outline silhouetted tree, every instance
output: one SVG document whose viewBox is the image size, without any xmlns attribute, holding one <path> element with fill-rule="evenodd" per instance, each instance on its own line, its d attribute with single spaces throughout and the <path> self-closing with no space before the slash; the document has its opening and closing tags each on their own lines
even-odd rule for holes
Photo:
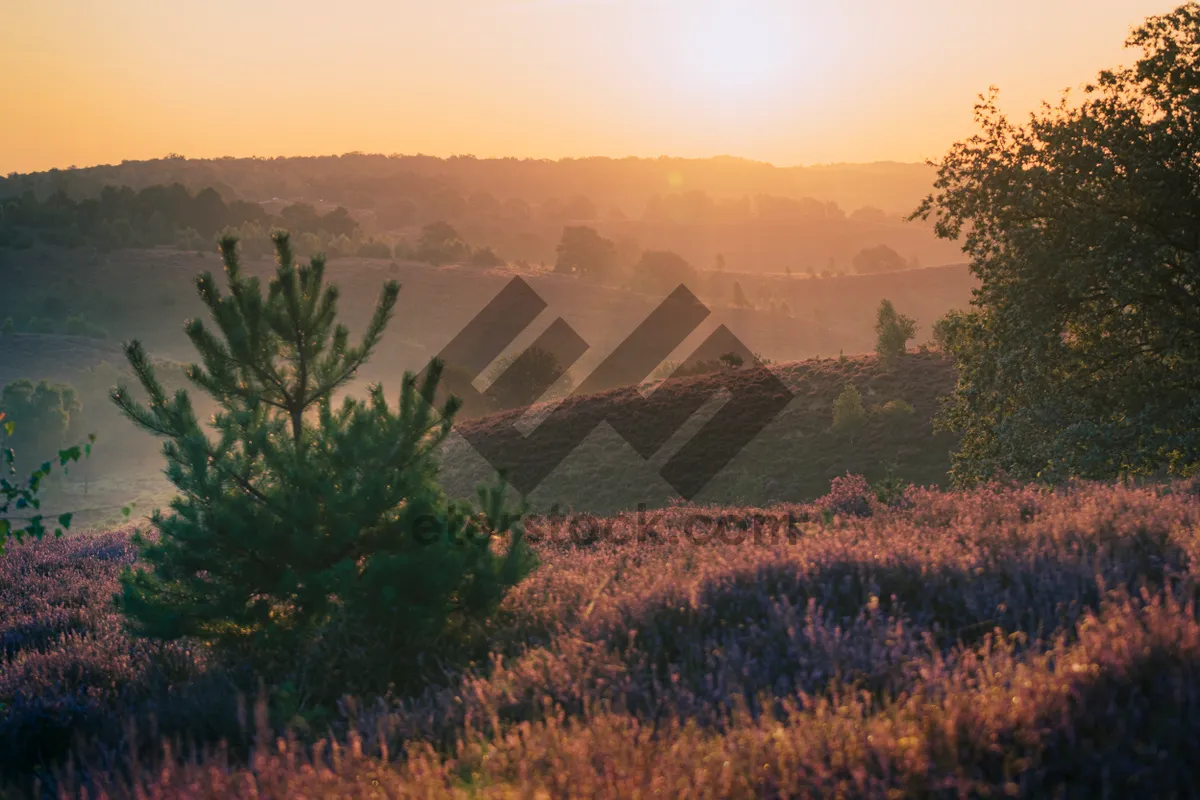
<svg viewBox="0 0 1200 800">
<path fill-rule="evenodd" d="M 935 188 L 912 216 L 935 219 L 938 236 L 961 241 L 980 283 L 969 315 L 956 321 L 948 338 L 959 374 L 958 390 L 941 423 L 963 434 L 953 465 L 954 480 L 966 484 L 1003 472 L 1017 478 L 1056 480 L 1071 476 L 1098 478 L 1165 471 L 1188 475 L 1200 465 L 1200 233 L 1200 147 L 1200 4 L 1193 2 L 1145 21 L 1126 41 L 1143 54 L 1132 66 L 1105 71 L 1074 100 L 1044 107 L 1026 122 L 1012 122 L 998 110 L 995 92 L 975 106 L 980 133 L 953 146 L 939 165 Z"/>
<path fill-rule="evenodd" d="M 907 343 L 915 335 L 916 325 L 912 319 L 897 312 L 890 300 L 883 299 L 878 309 L 875 329 L 877 337 L 875 350 L 880 360 L 886 364 L 892 364 L 906 353 Z"/>
<path fill-rule="evenodd" d="M 462 238 L 454 227 L 442 220 L 425 226 L 422 230 L 415 252 L 416 259 L 435 265 L 465 261 L 470 255 L 470 248 Z"/>
<path fill-rule="evenodd" d="M 633 268 L 633 278 L 635 287 L 640 291 L 665 295 L 671 292 L 681 284 L 694 286 L 697 278 L 696 270 L 682 257 L 672 251 L 645 251 Z"/>
<path fill-rule="evenodd" d="M 855 271 L 860 274 L 867 274 L 896 271 L 906 269 L 908 264 L 903 257 L 892 248 L 886 245 L 879 245 L 875 247 L 863 249 L 853 257 L 852 262 Z"/>
<path fill-rule="evenodd" d="M 612 275 L 617 265 L 617 251 L 613 242 L 603 237 L 593 228 L 584 226 L 568 226 L 563 229 L 562 237 L 556 249 L 557 255 L 554 272 L 574 275 L 598 280 L 602 280 Z"/>
</svg>

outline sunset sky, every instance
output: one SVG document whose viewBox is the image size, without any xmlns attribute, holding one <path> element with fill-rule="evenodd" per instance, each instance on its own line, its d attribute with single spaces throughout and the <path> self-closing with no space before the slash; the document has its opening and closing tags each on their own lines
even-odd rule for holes
<svg viewBox="0 0 1200 800">
<path fill-rule="evenodd" d="M 192 157 L 330 154 L 350 151 L 532 157 L 731 154 L 783 165 L 878 160 L 914 161 L 936 156 L 971 129 L 971 101 L 991 84 L 999 85 L 1003 107 L 1018 113 L 1135 55 L 1121 46 L 1131 26 L 1178 3 L 1149 0 L 861 0 L 853 4 L 791 0 L 270 0 L 0 0 L 0 173 L 153 158 L 176 152 Z"/>
</svg>

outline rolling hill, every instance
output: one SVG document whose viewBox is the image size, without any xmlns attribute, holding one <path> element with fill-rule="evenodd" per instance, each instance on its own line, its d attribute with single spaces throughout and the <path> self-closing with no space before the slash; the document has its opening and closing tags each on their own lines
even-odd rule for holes
<svg viewBox="0 0 1200 800">
<path fill-rule="evenodd" d="M 882 367 L 874 357 L 808 360 L 770 367 L 794 397 L 693 499 L 695 503 L 807 502 L 828 491 L 831 479 L 848 471 L 874 481 L 892 474 L 925 486 L 944 483 L 955 436 L 932 431 L 932 420 L 941 398 L 954 388 L 954 366 L 937 353 L 911 353 L 893 368 Z M 584 439 L 559 465 L 536 462 L 557 458 L 554 446 L 527 451 L 520 447 L 522 411 L 509 411 L 457 424 L 458 435 L 444 446 L 443 473 L 453 494 L 470 495 L 476 483 L 490 479 L 494 470 L 467 438 L 507 454 L 494 466 L 550 473 L 529 497 L 535 510 L 559 509 L 604 514 L 645 506 L 649 508 L 665 506 L 679 495 L 658 472 L 676 451 L 699 431 L 716 410 L 717 400 L 702 407 L 650 459 L 644 459 L 605 419 L 625 418 L 652 424 L 664 406 L 695 406 L 695 397 L 716 394 L 723 381 L 737 393 L 737 382 L 762 379 L 752 371 L 736 374 L 698 376 L 660 385 L 647 406 L 640 401 L 645 387 L 617 389 L 564 401 L 563 408 L 547 416 L 545 406 L 531 410 L 550 430 L 540 431 L 541 441 Z M 854 437 L 832 431 L 832 403 L 847 383 L 855 384 L 870 412 L 865 428 Z M 912 413 L 885 414 L 876 410 L 894 399 L 912 405 Z"/>
</svg>

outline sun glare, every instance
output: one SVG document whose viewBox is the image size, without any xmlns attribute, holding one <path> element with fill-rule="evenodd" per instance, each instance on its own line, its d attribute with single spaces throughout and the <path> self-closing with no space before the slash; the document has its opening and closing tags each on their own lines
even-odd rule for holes
<svg viewBox="0 0 1200 800">
<path fill-rule="evenodd" d="M 769 9 L 742 2 L 701 3 L 688 15 L 681 31 L 679 63 L 693 89 L 709 92 L 737 93 L 768 89 L 786 76 L 791 53 L 783 31 Z"/>
</svg>

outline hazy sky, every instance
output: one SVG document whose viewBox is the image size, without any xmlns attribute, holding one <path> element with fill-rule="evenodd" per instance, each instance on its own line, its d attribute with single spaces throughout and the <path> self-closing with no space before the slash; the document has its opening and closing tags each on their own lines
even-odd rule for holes
<svg viewBox="0 0 1200 800">
<path fill-rule="evenodd" d="M 794 0 L 142 0 L 0 0 L 0 173 L 153 158 L 175 151 L 191 157 L 325 154 L 351 151 L 531 157 L 730 154 L 782 164 L 925 159 L 970 131 L 973 97 L 996 83 L 1005 108 L 1021 113 L 1094 75 L 1101 68 L 1133 60 L 1121 46 L 1131 26 L 1179 4 L 1149 0 L 862 0 L 853 3 Z"/>
</svg>

